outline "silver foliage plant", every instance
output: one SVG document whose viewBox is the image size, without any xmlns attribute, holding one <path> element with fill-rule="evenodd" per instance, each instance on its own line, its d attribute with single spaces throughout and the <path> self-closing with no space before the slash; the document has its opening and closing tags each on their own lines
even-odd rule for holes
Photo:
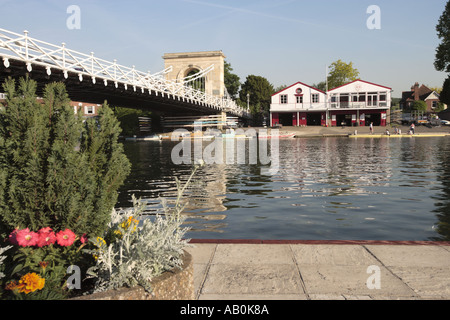
<svg viewBox="0 0 450 320">
<path fill-rule="evenodd" d="M 195 166 L 189 178 L 184 186 L 175 177 L 178 193 L 174 207 L 169 206 L 166 199 L 160 199 L 163 209 L 163 214 L 156 214 L 153 218 L 143 215 L 145 204 L 133 197 L 133 208 L 126 210 L 113 210 L 108 232 L 104 238 L 98 238 L 91 242 L 95 243 L 96 249 L 88 251 L 96 258 L 97 264 L 88 270 L 88 275 L 97 279 L 93 293 L 126 286 L 131 287 L 138 285 L 142 286 L 146 291 L 151 292 L 150 281 L 165 272 L 182 266 L 183 249 L 189 245 L 189 240 L 182 238 L 189 229 L 181 227 L 186 217 L 182 213 L 185 206 L 180 204 L 183 194 L 199 166 Z M 108 242 L 108 237 L 115 240 Z"/>
<path fill-rule="evenodd" d="M 8 247 L 0 248 L 0 270 L 3 264 L 3 262 L 6 258 L 6 256 L 3 256 L 3 253 L 13 247 L 11 246 L 6 246 Z M 5 274 L 0 271 L 0 278 L 1 280 L 4 276 L 5 278 Z"/>
</svg>

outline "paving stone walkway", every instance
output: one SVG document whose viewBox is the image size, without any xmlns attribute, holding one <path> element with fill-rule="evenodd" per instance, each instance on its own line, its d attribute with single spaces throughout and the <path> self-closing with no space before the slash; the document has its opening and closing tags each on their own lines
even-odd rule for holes
<svg viewBox="0 0 450 320">
<path fill-rule="evenodd" d="M 194 265 L 194 282 L 197 300 L 314 300 L 385 299 L 392 300 L 405 299 L 450 300 L 450 243 L 392 243 L 386 244 L 374 242 L 357 243 L 353 242 L 305 243 L 288 242 L 258 243 L 217 243 L 207 241 L 203 243 L 193 243 L 193 247 L 187 250 L 193 255 Z"/>
</svg>

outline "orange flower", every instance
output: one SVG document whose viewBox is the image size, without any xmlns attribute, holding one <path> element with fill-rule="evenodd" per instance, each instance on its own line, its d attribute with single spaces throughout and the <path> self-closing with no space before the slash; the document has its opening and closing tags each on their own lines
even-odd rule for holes
<svg viewBox="0 0 450 320">
<path fill-rule="evenodd" d="M 45 279 L 40 277 L 40 276 L 35 273 L 29 273 L 25 275 L 19 280 L 19 284 L 17 286 L 19 290 L 19 292 L 24 292 L 22 293 L 28 294 L 37 290 L 42 290 L 45 284 Z"/>
<path fill-rule="evenodd" d="M 18 289 L 18 285 L 16 281 L 12 281 L 8 283 L 5 287 L 6 290 L 14 290 Z"/>
</svg>

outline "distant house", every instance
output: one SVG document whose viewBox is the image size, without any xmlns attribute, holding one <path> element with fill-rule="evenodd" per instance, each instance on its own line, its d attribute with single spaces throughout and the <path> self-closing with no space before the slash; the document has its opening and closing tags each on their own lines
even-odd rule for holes
<svg viewBox="0 0 450 320">
<path fill-rule="evenodd" d="M 72 101 L 70 106 L 73 106 L 75 114 L 81 112 L 81 114 L 85 117 L 93 117 L 98 115 L 99 109 L 100 109 L 102 105 L 101 104 L 97 104 L 81 102 L 76 102 Z"/>
<path fill-rule="evenodd" d="M 427 106 L 426 112 L 433 112 L 437 108 L 440 101 L 439 94 L 431 89 L 424 85 L 419 86 L 418 81 L 412 86 L 410 91 L 402 91 L 402 97 L 400 101 L 400 109 L 408 108 L 412 107 L 413 103 L 416 101 L 424 101 Z"/>
<path fill-rule="evenodd" d="M 70 105 L 73 107 L 75 115 L 76 114 L 80 112 L 84 117 L 92 117 L 97 116 L 100 108 L 101 108 L 101 104 L 88 103 L 84 102 L 71 101 Z M 0 104 L 5 103 L 6 97 L 5 93 L 0 93 Z M 42 98 L 37 98 L 38 101 L 42 103 L 43 102 Z"/>
<path fill-rule="evenodd" d="M 272 95 L 271 100 L 270 115 L 271 117 L 270 122 L 273 127 L 279 124 L 286 126 L 367 126 L 371 123 L 374 125 L 386 126 L 387 112 L 390 108 L 391 96 L 392 88 L 361 80 L 356 80 L 331 90 L 326 93 L 318 89 L 305 84 L 300 81 Z"/>
</svg>

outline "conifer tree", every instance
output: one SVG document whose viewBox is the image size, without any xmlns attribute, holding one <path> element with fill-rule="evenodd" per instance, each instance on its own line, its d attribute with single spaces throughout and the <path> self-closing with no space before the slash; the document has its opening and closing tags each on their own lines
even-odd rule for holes
<svg viewBox="0 0 450 320">
<path fill-rule="evenodd" d="M 0 233 L 6 234 L 17 228 L 29 228 L 35 230 L 49 226 L 56 230 L 68 228 L 79 234 L 86 233 L 91 236 L 100 235 L 104 230 L 117 199 L 117 190 L 123 182 L 130 169 L 130 164 L 117 140 L 120 132 L 119 124 L 105 102 L 97 119 L 88 119 L 85 123 L 79 113 L 75 114 L 64 85 L 60 83 L 53 83 L 46 86 L 43 95 L 43 103 L 39 103 L 36 98 L 36 82 L 27 78 L 19 80 L 17 88 L 15 80 L 9 79 L 2 85 L 7 96 L 6 105 L 0 112 Z"/>
</svg>

